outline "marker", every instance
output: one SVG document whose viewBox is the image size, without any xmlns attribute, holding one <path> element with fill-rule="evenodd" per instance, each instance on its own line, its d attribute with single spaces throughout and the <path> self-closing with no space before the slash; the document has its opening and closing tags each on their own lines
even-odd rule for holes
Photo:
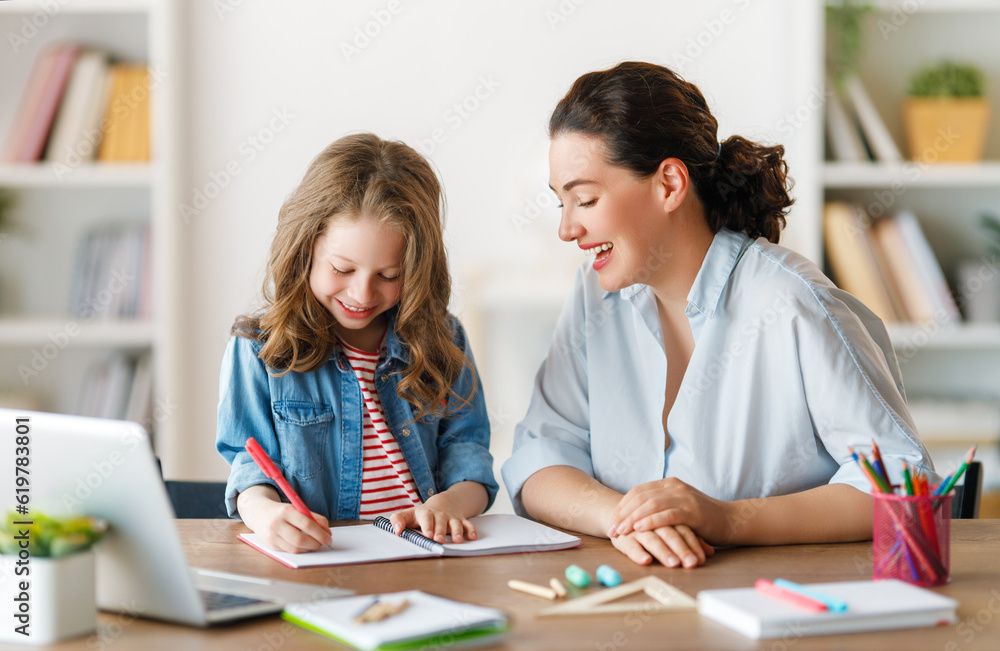
<svg viewBox="0 0 1000 651">
<path fill-rule="evenodd" d="M 780 578 L 774 581 L 775 585 L 786 590 L 791 591 L 823 603 L 831 612 L 843 612 L 847 610 L 848 606 L 846 601 L 826 594 L 808 587 Z"/>
<path fill-rule="evenodd" d="M 755 588 L 758 592 L 813 612 L 827 612 L 828 608 L 825 603 L 794 591 L 784 589 L 774 583 L 765 579 L 758 579 L 755 583 Z"/>
<path fill-rule="evenodd" d="M 281 490 L 296 510 L 305 515 L 316 524 L 322 527 L 313 517 L 308 509 L 260 445 L 256 442 L 254 438 L 250 437 L 245 444 L 245 448 L 255 462 L 266 476 L 276 482 Z"/>
</svg>

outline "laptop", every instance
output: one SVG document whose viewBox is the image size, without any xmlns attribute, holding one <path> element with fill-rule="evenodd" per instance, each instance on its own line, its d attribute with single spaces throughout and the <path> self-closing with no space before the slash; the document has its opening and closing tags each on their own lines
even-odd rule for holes
<svg viewBox="0 0 1000 651">
<path fill-rule="evenodd" d="M 31 510 L 51 514 L 79 513 L 108 520 L 110 529 L 95 547 L 97 605 L 102 610 L 196 626 L 203 626 L 280 612 L 286 603 L 343 596 L 354 591 L 194 568 L 188 566 L 169 499 L 144 428 L 132 422 L 6 409 L 0 409 L 0 430 L 8 431 L 0 439 L 12 443 L 0 449 L 0 460 L 7 459 L 6 468 L 13 465 L 15 418 L 30 427 Z"/>
</svg>

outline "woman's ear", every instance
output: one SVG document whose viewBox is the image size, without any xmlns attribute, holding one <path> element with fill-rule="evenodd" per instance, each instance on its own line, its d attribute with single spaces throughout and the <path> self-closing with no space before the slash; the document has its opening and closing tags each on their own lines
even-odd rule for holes
<svg viewBox="0 0 1000 651">
<path fill-rule="evenodd" d="M 669 158 L 662 161 L 654 175 L 658 197 L 662 202 L 663 209 L 668 212 L 672 212 L 681 206 L 686 196 L 690 183 L 690 178 L 686 165 L 678 158 Z"/>
</svg>

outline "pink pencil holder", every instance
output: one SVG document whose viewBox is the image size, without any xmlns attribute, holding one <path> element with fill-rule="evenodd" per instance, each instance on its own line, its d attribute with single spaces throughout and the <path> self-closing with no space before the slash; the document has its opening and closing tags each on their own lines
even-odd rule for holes
<svg viewBox="0 0 1000 651">
<path fill-rule="evenodd" d="M 950 538 L 952 492 L 941 496 L 905 496 L 874 492 L 873 549 L 873 579 L 898 579 L 919 586 L 934 586 L 946 584 L 950 579 Z"/>
</svg>

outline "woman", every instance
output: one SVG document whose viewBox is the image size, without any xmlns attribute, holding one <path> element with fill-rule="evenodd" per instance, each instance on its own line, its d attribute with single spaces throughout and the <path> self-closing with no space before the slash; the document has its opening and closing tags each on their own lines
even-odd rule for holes
<svg viewBox="0 0 1000 651">
<path fill-rule="evenodd" d="M 783 146 L 764 147 L 736 135 L 719 144 L 716 124 L 699 89 L 659 65 L 630 62 L 580 77 L 557 106 L 550 120 L 550 185 L 561 201 L 560 239 L 575 243 L 595 260 L 578 272 L 574 291 L 561 316 L 550 352 L 538 375 L 529 413 L 517 427 L 513 455 L 503 466 L 503 477 L 518 511 L 544 521 L 592 535 L 607 537 L 634 562 L 690 567 L 703 564 L 713 545 L 751 545 L 864 540 L 872 536 L 872 502 L 865 479 L 846 449 L 877 441 L 888 469 L 895 475 L 904 458 L 926 472 L 933 468 L 907 411 L 898 365 L 883 323 L 854 297 L 836 288 L 812 262 L 776 244 L 790 204 Z"/>
</svg>

